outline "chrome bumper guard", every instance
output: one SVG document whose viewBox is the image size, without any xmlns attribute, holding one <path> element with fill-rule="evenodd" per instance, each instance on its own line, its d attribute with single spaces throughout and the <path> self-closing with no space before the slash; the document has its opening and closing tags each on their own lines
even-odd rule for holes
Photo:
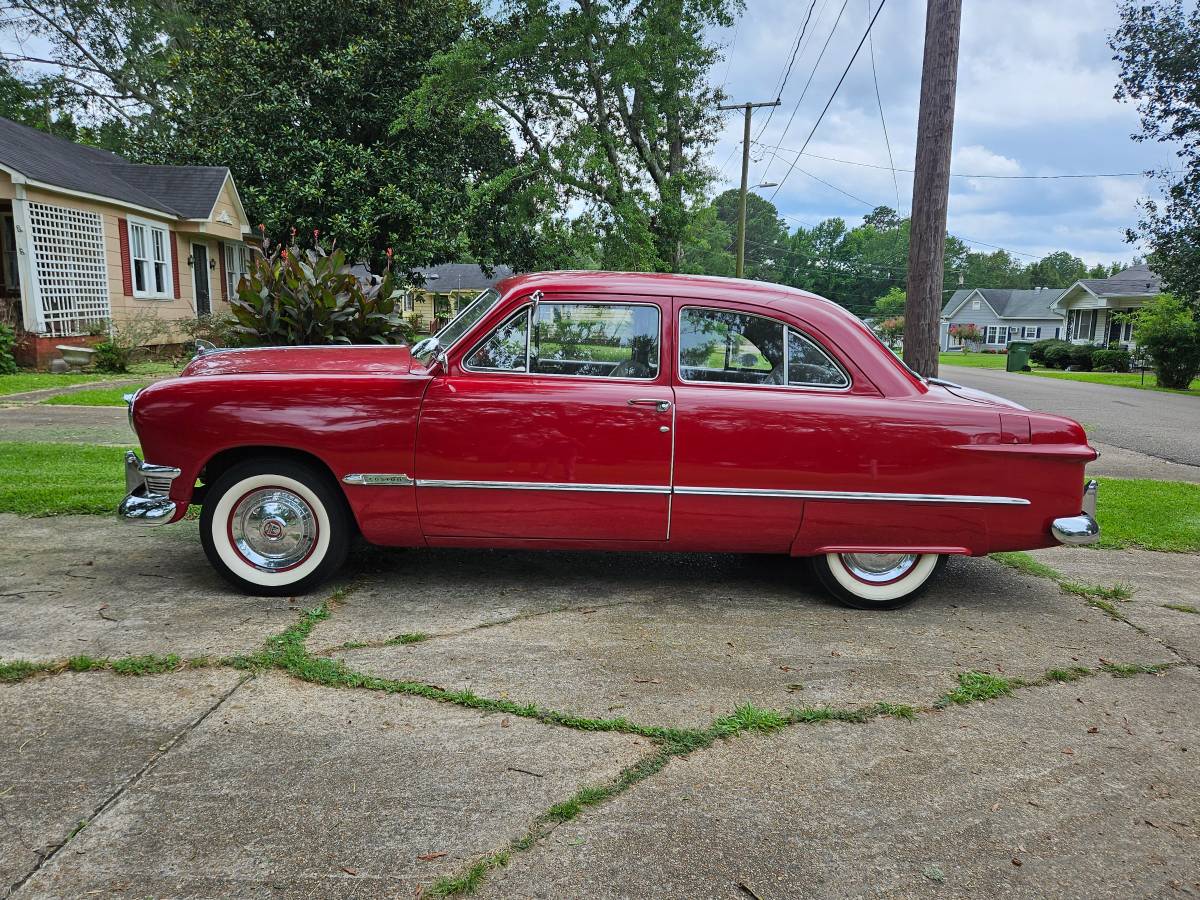
<svg viewBox="0 0 1200 900">
<path fill-rule="evenodd" d="M 144 463 L 133 450 L 126 451 L 125 468 L 127 495 L 118 507 L 118 519 L 130 524 L 148 526 L 165 524 L 174 517 L 177 507 L 176 502 L 168 498 L 172 481 L 182 473 L 179 468 Z"/>
<path fill-rule="evenodd" d="M 1051 530 L 1053 535 L 1060 543 L 1074 545 L 1084 545 L 1098 542 L 1100 535 L 1100 528 L 1095 518 L 1098 483 L 1094 480 L 1089 480 L 1085 486 L 1083 498 L 1083 509 L 1079 515 L 1055 519 L 1052 523 Z"/>
</svg>

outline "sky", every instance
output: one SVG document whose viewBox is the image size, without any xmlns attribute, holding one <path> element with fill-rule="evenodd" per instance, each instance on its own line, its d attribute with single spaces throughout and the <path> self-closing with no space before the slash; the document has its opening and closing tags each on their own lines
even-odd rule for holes
<svg viewBox="0 0 1200 900">
<path fill-rule="evenodd" d="M 1112 99 L 1118 71 L 1105 39 L 1119 25 L 1114 0 L 1072 0 L 1068 4 L 1041 0 L 964 0 L 951 172 L 967 175 L 1043 175 L 1132 172 L 1175 167 L 1170 146 L 1131 140 L 1139 124 L 1134 106 Z M 773 147 L 800 149 L 864 33 L 879 0 L 847 0 L 840 22 L 833 27 L 843 0 L 817 0 L 778 110 L 755 109 L 749 183 L 781 182 L 757 193 L 774 201 L 790 228 L 838 215 L 853 227 L 876 204 L 911 210 L 912 174 L 898 171 L 894 184 L 880 116 L 880 100 L 896 169 L 913 169 L 924 33 L 924 0 L 888 0 L 840 90 L 794 170 L 787 174 L 797 154 Z M 1138 198 L 1158 194 L 1155 182 L 1139 177 L 1038 180 L 951 179 L 947 229 L 981 252 L 1003 246 L 1023 262 L 1065 249 L 1090 264 L 1129 260 L 1139 249 L 1124 242 L 1124 230 L 1136 223 Z M 713 34 L 725 55 L 711 76 L 733 102 L 773 100 L 811 0 L 749 0 L 737 25 Z M 743 114 L 730 112 L 712 156 L 717 192 L 739 184 Z M 872 42 L 880 96 L 877 101 L 870 54 Z M 816 156 L 880 166 L 871 168 L 820 159 Z M 820 64 L 817 56 L 833 32 Z"/>
</svg>

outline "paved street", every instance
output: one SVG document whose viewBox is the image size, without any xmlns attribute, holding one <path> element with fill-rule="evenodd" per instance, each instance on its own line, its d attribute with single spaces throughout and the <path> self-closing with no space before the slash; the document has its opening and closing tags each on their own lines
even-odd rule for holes
<svg viewBox="0 0 1200 900">
<path fill-rule="evenodd" d="M 990 559 L 952 560 L 928 596 L 898 613 L 864 613 L 831 604 L 793 560 L 738 556 L 363 550 L 353 556 L 339 590 L 299 600 L 249 598 L 228 591 L 205 563 L 191 520 L 166 529 L 128 529 L 101 517 L 22 518 L 0 517 L 0 660 L 77 661 L 0 687 L 0 898 L 101 896 L 369 898 L 429 896 L 440 877 L 463 878 L 483 859 L 481 895 L 500 898 L 1058 897 L 1190 896 L 1200 892 L 1200 786 L 1194 777 L 1200 745 L 1200 616 L 1174 607 L 1200 604 L 1200 556 L 1070 549 L 1039 551 L 1038 559 L 1088 583 L 1130 582 L 1136 592 L 1112 614 Z M 944 700 L 972 670 L 1010 680 L 1011 695 L 964 705 Z M 786 728 L 738 731 L 727 717 L 743 704 L 792 717 Z M 80 655 L 118 659 L 125 670 L 167 669 L 139 676 L 96 669 Z M 1105 668 L 1163 666 L 1162 672 L 1113 677 Z M 766 713 L 744 710 L 737 722 L 752 724 Z M 303 612 L 327 599 L 328 618 Z M 267 647 L 254 666 L 236 662 Z"/>
<path fill-rule="evenodd" d="M 1200 398 L 1159 391 L 1142 391 L 1128 388 L 1033 376 L 988 369 L 946 365 L 939 374 L 945 379 L 1005 397 L 1032 409 L 1063 414 L 1083 423 L 1092 438 L 1103 443 L 1136 451 L 1177 463 L 1200 467 Z"/>
</svg>

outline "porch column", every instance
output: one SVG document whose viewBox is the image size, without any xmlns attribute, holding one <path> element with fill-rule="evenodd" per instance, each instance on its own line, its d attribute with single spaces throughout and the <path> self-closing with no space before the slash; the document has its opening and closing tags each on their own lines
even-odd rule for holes
<svg viewBox="0 0 1200 900">
<path fill-rule="evenodd" d="M 19 284 L 22 302 L 23 326 L 27 332 L 38 334 L 46 331 L 38 280 L 33 237 L 25 187 L 24 183 L 15 183 L 12 205 L 18 265 Z"/>
</svg>

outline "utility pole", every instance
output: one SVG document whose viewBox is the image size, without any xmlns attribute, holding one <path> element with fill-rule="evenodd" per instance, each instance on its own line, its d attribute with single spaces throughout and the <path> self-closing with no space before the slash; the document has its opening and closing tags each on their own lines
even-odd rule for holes
<svg viewBox="0 0 1200 900">
<path fill-rule="evenodd" d="M 942 295 L 944 253 L 961 19 L 961 0 L 927 0 L 926 26 L 911 219 L 909 260 L 905 314 L 903 360 L 911 368 L 927 378 L 938 374 L 939 323 Z"/>
<path fill-rule="evenodd" d="M 739 278 L 743 277 L 744 267 L 749 158 L 752 112 L 753 108 L 776 107 L 781 104 L 781 99 L 770 102 L 735 104 L 723 104 L 718 106 L 718 110 L 744 109 L 744 131 L 739 208 L 735 277 Z"/>
</svg>

